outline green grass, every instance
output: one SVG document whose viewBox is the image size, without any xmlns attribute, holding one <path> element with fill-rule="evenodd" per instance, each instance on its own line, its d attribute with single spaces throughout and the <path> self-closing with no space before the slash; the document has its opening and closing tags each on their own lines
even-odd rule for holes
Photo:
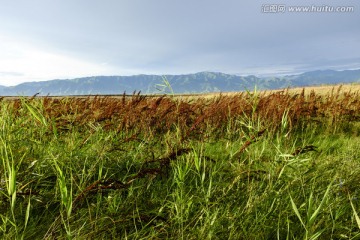
<svg viewBox="0 0 360 240">
<path fill-rule="evenodd" d="M 261 120 L 251 116 L 232 117 L 221 129 L 208 129 L 203 135 L 183 140 L 176 126 L 166 133 L 153 136 L 141 134 L 135 139 L 128 139 L 135 133 L 105 129 L 101 124 L 94 122 L 79 126 L 75 124 L 67 130 L 56 129 L 56 124 L 42 116 L 41 101 L 24 102 L 25 106 L 16 114 L 8 102 L 1 102 L 0 127 L 0 177 L 0 233 L 1 239 L 229 239 L 358 239 L 360 235 L 359 203 L 360 193 L 360 122 L 337 122 L 336 128 L 325 119 L 319 122 L 300 122 L 290 127 L 285 113 L 279 129 L 266 129 Z M 264 134 L 257 134 L 264 128 Z"/>
</svg>

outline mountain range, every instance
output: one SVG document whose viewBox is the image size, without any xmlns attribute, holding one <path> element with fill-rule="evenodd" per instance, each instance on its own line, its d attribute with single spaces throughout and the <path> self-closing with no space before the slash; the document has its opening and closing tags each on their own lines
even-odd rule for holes
<svg viewBox="0 0 360 240">
<path fill-rule="evenodd" d="M 323 85 L 360 82 L 360 69 L 357 70 L 346 70 L 342 71 L 326 70 L 320 70 L 302 73 L 303 74 L 272 77 L 258 77 L 253 75 L 245 76 L 241 76 L 216 72 L 201 72 L 193 74 L 177 75 L 168 75 L 164 76 L 158 75 L 111 76 L 97 76 L 72 79 L 54 80 L 35 82 L 27 82 L 14 86 L 0 86 L 0 96 L 31 96 L 36 94 L 53 96 L 74 95 L 89 95 L 122 94 L 125 92 L 130 94 L 137 90 L 144 94 L 165 93 L 198 93 L 221 92 L 228 92 L 250 90 L 256 88 L 260 90 L 270 90 L 291 87 L 303 87 L 313 85 Z"/>
</svg>

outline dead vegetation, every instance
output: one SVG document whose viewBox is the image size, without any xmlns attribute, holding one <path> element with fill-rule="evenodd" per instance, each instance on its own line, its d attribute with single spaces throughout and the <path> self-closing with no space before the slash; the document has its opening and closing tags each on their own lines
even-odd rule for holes
<svg viewBox="0 0 360 240">
<path fill-rule="evenodd" d="M 99 124 L 106 130 L 114 130 L 118 132 L 132 133 L 129 137 L 135 137 L 137 133 L 149 136 L 166 133 L 176 127 L 180 132 L 183 140 L 191 136 L 195 136 L 210 129 L 217 130 L 222 130 L 224 123 L 238 116 L 251 116 L 253 120 L 258 118 L 264 128 L 276 129 L 285 117 L 291 126 L 302 120 L 316 120 L 316 118 L 326 118 L 333 123 L 341 121 L 351 121 L 360 119 L 360 92 L 342 92 L 341 87 L 337 89 L 333 89 L 329 94 L 321 95 L 312 90 L 309 94 L 305 94 L 305 90 L 297 94 L 292 94 L 287 90 L 280 91 L 269 94 L 265 92 L 259 93 L 240 93 L 233 95 L 219 95 L 213 98 L 198 98 L 190 100 L 166 96 L 150 97 L 135 94 L 130 98 L 126 96 L 119 98 L 104 96 L 99 96 L 84 98 L 74 98 L 68 97 L 60 98 L 40 97 L 41 105 L 38 109 L 48 122 L 53 122 L 49 126 L 49 130 L 56 126 L 57 131 L 67 131 L 76 126 L 80 127 L 93 123 Z M 11 100 L 15 114 L 22 109 L 22 99 Z M 29 102 L 39 100 L 35 97 L 23 100 Z"/>
</svg>

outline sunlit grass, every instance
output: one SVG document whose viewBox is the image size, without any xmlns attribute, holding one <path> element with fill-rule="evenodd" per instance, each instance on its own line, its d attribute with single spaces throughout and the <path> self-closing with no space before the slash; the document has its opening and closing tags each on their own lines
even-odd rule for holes
<svg viewBox="0 0 360 240">
<path fill-rule="evenodd" d="M 355 239 L 360 236 L 359 208 L 360 150 L 360 108 L 358 95 L 342 95 L 335 91 L 333 97 L 301 96 L 274 95 L 270 96 L 254 91 L 231 97 L 219 97 L 209 101 L 197 100 L 190 102 L 165 97 L 147 99 L 137 95 L 130 99 L 107 99 L 100 98 L 80 100 L 67 98 L 54 100 L 43 98 L 1 102 L 0 129 L 0 194 L 0 235 L 2 239 L 211 239 Z"/>
</svg>

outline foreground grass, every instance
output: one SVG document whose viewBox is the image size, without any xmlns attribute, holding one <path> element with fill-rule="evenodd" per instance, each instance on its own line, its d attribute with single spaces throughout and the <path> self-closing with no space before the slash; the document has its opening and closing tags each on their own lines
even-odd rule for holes
<svg viewBox="0 0 360 240">
<path fill-rule="evenodd" d="M 155 120 L 166 126 L 168 117 L 174 121 L 166 128 L 141 122 L 135 117 L 131 120 L 139 125 L 131 125 L 130 115 L 109 117 L 109 121 L 99 118 L 101 114 L 94 112 L 94 117 L 85 119 L 73 113 L 86 112 L 85 108 L 62 110 L 48 115 L 44 108 L 46 100 L 23 100 L 19 102 L 2 102 L 0 118 L 0 189 L 0 235 L 2 239 L 157 239 L 347 239 L 360 238 L 359 198 L 360 160 L 360 133 L 359 110 L 348 104 L 352 116 L 343 120 L 336 114 L 337 104 L 328 117 L 314 116 L 298 119 L 296 114 L 290 115 L 290 109 L 283 109 L 276 123 L 265 120 L 257 113 L 261 107 L 256 95 L 250 95 L 250 111 L 236 114 L 230 111 L 227 118 L 218 118 L 214 115 L 206 121 L 203 117 L 192 118 L 190 113 L 183 118 L 158 113 L 163 117 Z M 210 104 L 217 104 L 214 109 L 231 104 L 221 105 L 221 101 L 233 101 L 228 99 L 221 99 Z M 64 99 L 57 105 L 59 109 L 70 100 Z M 172 111 L 182 109 L 181 103 L 176 103 Z M 186 130 L 183 121 L 190 119 Z M 344 101 L 349 104 L 354 102 L 357 98 Z M 334 101 L 340 101 L 341 97 L 333 97 Z"/>
</svg>

